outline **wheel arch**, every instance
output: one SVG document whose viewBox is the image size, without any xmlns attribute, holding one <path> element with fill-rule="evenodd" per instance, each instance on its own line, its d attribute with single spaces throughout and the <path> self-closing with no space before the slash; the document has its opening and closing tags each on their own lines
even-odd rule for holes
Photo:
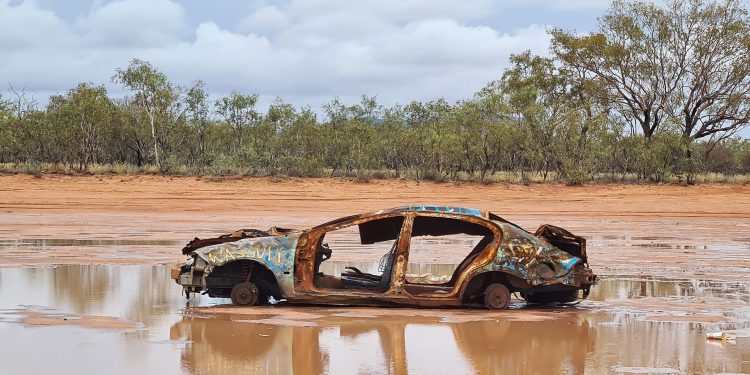
<svg viewBox="0 0 750 375">
<path fill-rule="evenodd" d="M 206 278 L 206 285 L 208 289 L 216 288 L 229 289 L 238 283 L 246 281 L 249 272 L 250 281 L 258 287 L 261 296 L 265 298 L 272 296 L 276 299 L 282 298 L 281 290 L 276 276 L 267 265 L 255 260 L 245 259 L 237 259 L 215 267 Z"/>
<path fill-rule="evenodd" d="M 489 284 L 498 283 L 505 285 L 511 293 L 523 290 L 529 287 L 528 283 L 524 280 L 516 276 L 506 272 L 500 271 L 485 271 L 471 276 L 464 284 L 459 294 L 460 300 L 464 303 L 475 303 L 479 301 L 483 298 L 483 291 Z"/>
</svg>

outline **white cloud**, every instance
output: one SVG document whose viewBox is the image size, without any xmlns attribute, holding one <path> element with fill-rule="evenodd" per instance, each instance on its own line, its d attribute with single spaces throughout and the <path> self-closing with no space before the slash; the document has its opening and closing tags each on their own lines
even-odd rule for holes
<svg viewBox="0 0 750 375">
<path fill-rule="evenodd" d="M 380 18 L 375 15 L 366 13 L 355 15 L 342 11 L 332 11 L 334 12 L 303 18 L 299 18 L 279 36 L 280 42 L 289 45 L 298 45 L 304 47 L 320 47 L 328 43 L 344 42 L 355 40 L 361 40 L 374 37 L 399 27 L 391 21 Z"/>
<path fill-rule="evenodd" d="M 274 6 L 265 6 L 258 9 L 252 13 L 244 17 L 238 24 L 236 28 L 237 31 L 244 34 L 248 34 L 253 33 L 263 35 L 270 35 L 282 30 L 288 26 L 290 22 L 287 15 Z"/>
<path fill-rule="evenodd" d="M 258 93 L 267 101 L 278 95 L 297 105 L 311 104 L 314 108 L 336 96 L 355 101 L 361 94 L 376 95 L 383 104 L 405 103 L 411 100 L 431 100 L 442 96 L 452 101 L 468 98 L 488 82 L 499 77 L 511 54 L 530 49 L 537 53 L 545 53 L 549 42 L 543 26 L 532 25 L 509 33 L 499 33 L 492 27 L 477 25 L 476 17 L 492 5 L 484 0 L 432 2 L 425 1 L 367 0 L 356 2 L 340 0 L 293 1 L 285 7 L 262 7 L 253 11 L 231 30 L 211 21 L 202 22 L 192 30 L 186 30 L 184 8 L 169 0 L 124 0 L 93 7 L 91 11 L 71 25 L 30 2 L 12 6 L 5 0 L 0 0 L 0 20 L 23 19 L 8 29 L 0 21 L 0 31 L 11 30 L 26 36 L 9 38 L 7 33 L 0 34 L 0 49 L 7 48 L 0 62 L 0 79 L 41 92 L 64 91 L 82 81 L 107 84 L 116 94 L 120 89 L 108 81 L 116 68 L 125 66 L 132 57 L 148 60 L 179 84 L 186 85 L 197 79 L 203 79 L 215 93 L 225 93 L 232 90 Z"/>
<path fill-rule="evenodd" d="M 1 0 L 0 5 L 0 49 L 7 50 L 12 52 L 37 48 L 44 48 L 45 46 L 70 42 L 72 37 L 67 25 L 52 12 L 40 9 L 31 2 L 26 1 L 12 7 L 8 0 Z"/>
<path fill-rule="evenodd" d="M 597 9 L 607 9 L 611 4 L 611 0 L 505 0 L 502 5 L 511 6 L 529 6 L 542 7 L 569 11 L 572 10 Z"/>
<path fill-rule="evenodd" d="M 299 0 L 291 2 L 287 8 L 288 12 L 298 19 L 309 18 L 336 13 L 345 13 L 354 17 L 365 14 L 397 22 L 404 22 L 428 19 L 449 17 L 453 19 L 462 21 L 481 18 L 487 15 L 493 7 L 493 0 L 443 0 L 439 1 L 429 0 L 360 0 L 356 1 L 346 0 Z"/>
<path fill-rule="evenodd" d="M 180 5 L 169 0 L 121 0 L 94 7 L 88 15 L 77 20 L 76 25 L 77 29 L 85 33 L 87 38 L 97 44 L 111 48 L 124 47 L 157 47 L 177 42 L 186 30 L 185 11 Z"/>
</svg>

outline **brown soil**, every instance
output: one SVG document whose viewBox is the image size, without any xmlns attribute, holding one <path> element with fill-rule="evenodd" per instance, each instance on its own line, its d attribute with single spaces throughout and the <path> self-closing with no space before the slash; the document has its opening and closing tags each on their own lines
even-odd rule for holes
<svg viewBox="0 0 750 375">
<path fill-rule="evenodd" d="M 303 228 L 341 216 L 418 202 L 456 205 L 488 209 L 531 230 L 544 223 L 559 225 L 588 238 L 590 262 L 597 273 L 658 275 L 671 277 L 745 281 L 750 280 L 750 257 L 746 256 L 750 235 L 750 185 L 653 186 L 631 185 L 600 185 L 576 187 L 549 184 L 526 186 L 519 185 L 441 184 L 397 180 L 360 182 L 331 179 L 288 179 L 252 178 L 218 181 L 190 177 L 130 176 L 46 176 L 39 178 L 23 175 L 0 176 L 0 240 L 128 240 L 127 245 L 114 243 L 91 246 L 8 246 L 0 252 L 0 266 L 109 263 L 118 264 L 145 264 L 181 261 L 180 245 L 195 236 L 208 237 L 243 228 L 266 228 L 272 225 Z"/>
<path fill-rule="evenodd" d="M 106 212 L 183 213 L 207 212 L 214 213 L 291 215 L 330 214 L 335 215 L 368 211 L 417 202 L 448 204 L 483 208 L 510 216 L 540 215 L 679 217 L 738 218 L 747 219 L 750 215 L 750 185 L 655 186 L 651 185 L 596 185 L 576 187 L 548 184 L 527 186 L 506 184 L 443 184 L 395 180 L 361 182 L 336 179 L 289 179 L 251 178 L 217 181 L 192 177 L 130 176 L 99 177 L 95 176 L 46 176 L 39 178 L 23 175 L 0 176 L 0 209 L 13 212 L 26 211 L 87 211 Z"/>
</svg>

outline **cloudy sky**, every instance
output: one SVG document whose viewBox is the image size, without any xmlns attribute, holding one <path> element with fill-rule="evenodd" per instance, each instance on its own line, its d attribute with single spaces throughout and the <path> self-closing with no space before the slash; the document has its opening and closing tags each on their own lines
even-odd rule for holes
<svg viewBox="0 0 750 375">
<path fill-rule="evenodd" d="M 385 105 L 444 97 L 451 101 L 469 97 L 488 82 L 500 76 L 510 54 L 529 49 L 536 53 L 547 53 L 548 41 L 545 29 L 552 26 L 587 32 L 610 3 L 606 0 L 292 0 L 285 1 L 213 0 L 171 1 L 167 0 L 0 0 L 0 82 L 4 91 L 9 84 L 33 93 L 39 102 L 45 103 L 48 94 L 64 92 L 83 80 L 107 85 L 114 96 L 122 95 L 121 89 L 109 82 L 115 68 L 124 67 L 132 57 L 148 60 L 181 86 L 203 79 L 214 96 L 234 90 L 259 94 L 265 104 L 278 95 L 297 105 L 310 105 L 315 108 L 336 96 L 353 103 L 362 94 L 374 95 Z"/>
</svg>

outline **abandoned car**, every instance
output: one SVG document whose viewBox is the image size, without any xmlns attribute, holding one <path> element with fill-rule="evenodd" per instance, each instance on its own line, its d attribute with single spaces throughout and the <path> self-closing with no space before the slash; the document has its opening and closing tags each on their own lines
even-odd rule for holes
<svg viewBox="0 0 750 375">
<path fill-rule="evenodd" d="M 570 303 L 587 297 L 590 289 L 598 280 L 588 267 L 585 240 L 561 228 L 549 225 L 542 226 L 532 235 L 514 224 L 492 213 L 476 209 L 430 205 L 414 205 L 370 213 L 345 217 L 303 230 L 292 230 L 273 227 L 267 231 L 248 229 L 209 239 L 194 239 L 183 248 L 183 254 L 190 256 L 187 262 L 173 267 L 171 277 L 182 286 L 187 297 L 194 293 L 207 294 L 211 297 L 230 298 L 236 305 L 254 305 L 282 299 L 292 303 L 344 305 L 481 306 L 491 309 L 506 309 L 514 292 L 529 303 Z M 363 263 L 350 262 L 369 257 L 373 262 Z M 443 271 L 435 275 L 427 271 Z"/>
</svg>

